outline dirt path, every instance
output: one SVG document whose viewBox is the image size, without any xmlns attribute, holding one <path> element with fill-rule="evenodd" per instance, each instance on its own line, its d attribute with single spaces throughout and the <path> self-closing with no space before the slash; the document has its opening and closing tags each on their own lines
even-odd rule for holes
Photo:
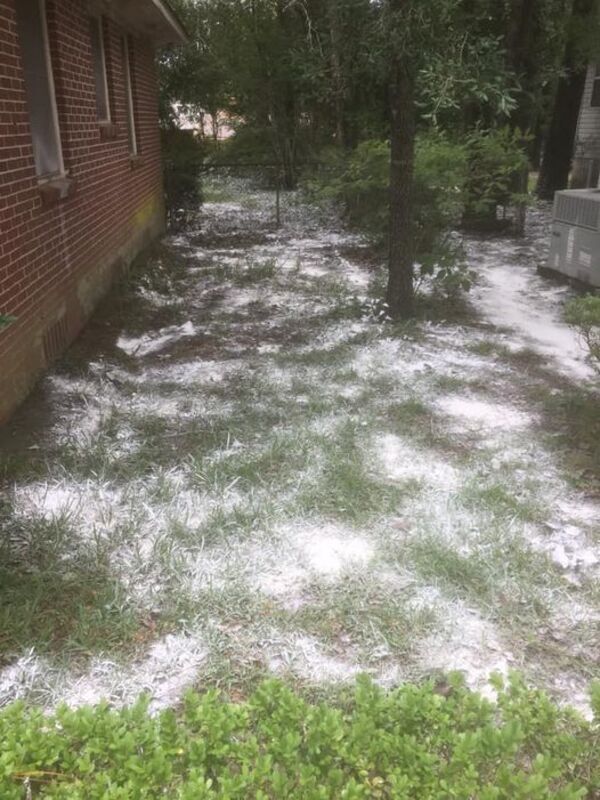
<svg viewBox="0 0 600 800">
<path fill-rule="evenodd" d="M 50 707 L 58 702 L 130 701 L 142 690 L 150 691 L 155 708 L 176 704 L 187 686 L 220 686 L 239 697 L 265 674 L 280 674 L 316 692 L 331 691 L 364 670 L 386 686 L 457 668 L 473 687 L 485 688 L 489 672 L 517 668 L 559 697 L 586 710 L 586 688 L 598 670 L 600 613 L 599 580 L 598 402 L 579 352 L 559 346 L 567 330 L 555 319 L 564 291 L 535 277 L 528 254 L 539 246 L 539 217 L 527 242 L 471 242 L 471 260 L 482 276 L 472 298 L 476 311 L 459 320 L 393 328 L 365 317 L 361 301 L 381 279 L 380 266 L 364 240 L 289 197 L 281 231 L 273 226 L 271 198 L 260 192 L 246 193 L 241 203 L 219 186 L 219 202 L 207 202 L 196 229 L 163 243 L 122 292 L 112 297 L 62 363 L 45 379 L 2 438 L 5 501 L 0 507 L 3 555 L 0 586 L 0 704 L 20 696 Z M 523 291 L 531 301 L 540 326 L 523 330 Z M 449 317 L 438 306 L 433 318 Z"/>
</svg>

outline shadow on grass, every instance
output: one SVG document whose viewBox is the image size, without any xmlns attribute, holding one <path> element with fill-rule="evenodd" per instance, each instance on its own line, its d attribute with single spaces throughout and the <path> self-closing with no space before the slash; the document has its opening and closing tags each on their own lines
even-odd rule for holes
<svg viewBox="0 0 600 800">
<path fill-rule="evenodd" d="M 140 642 L 141 620 L 127 599 L 119 582 L 111 576 L 100 552 L 77 546 L 74 533 L 65 518 L 57 518 L 50 521 L 37 518 L 24 520 L 15 518 L 5 503 L 0 510 L 0 666 L 32 647 L 42 653 L 58 653 L 82 659 L 94 653 L 136 644 Z"/>
<path fill-rule="evenodd" d="M 533 396 L 538 400 L 542 416 L 540 428 L 546 434 L 550 445 L 560 457 L 569 476 L 579 488 L 600 496 L 600 393 L 590 388 L 571 384 L 564 388 L 552 391 L 539 389 Z"/>
</svg>

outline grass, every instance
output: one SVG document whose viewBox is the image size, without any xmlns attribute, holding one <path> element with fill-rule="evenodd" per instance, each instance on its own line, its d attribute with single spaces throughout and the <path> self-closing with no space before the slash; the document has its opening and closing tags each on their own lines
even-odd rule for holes
<svg viewBox="0 0 600 800">
<path fill-rule="evenodd" d="M 515 519 L 525 522 L 538 522 L 543 520 L 543 511 L 535 499 L 524 496 L 519 497 L 504 483 L 492 483 L 482 486 L 479 478 L 466 485 L 461 494 L 462 501 L 467 508 L 484 510 L 500 521 L 504 518 Z"/>
<path fill-rule="evenodd" d="M 411 480 L 399 484 L 387 484 L 370 472 L 368 458 L 365 458 L 365 432 L 351 421 L 343 424 L 336 432 L 335 436 L 322 441 L 326 446 L 321 454 L 322 462 L 312 474 L 308 476 L 294 501 L 294 511 L 299 516 L 320 516 L 327 519 L 337 519 L 359 525 L 398 512 L 404 500 L 419 490 L 418 482 Z"/>
<path fill-rule="evenodd" d="M 428 580 L 436 581 L 466 600 L 484 607 L 504 626 L 515 629 L 518 620 L 522 620 L 527 626 L 533 620 L 545 620 L 548 614 L 547 591 L 562 584 L 556 570 L 546 557 L 529 549 L 519 535 L 507 533 L 497 528 L 488 531 L 482 542 L 477 540 L 461 550 L 456 548 L 452 543 L 432 534 L 424 536 L 410 543 L 409 554 L 419 573 Z"/>
<path fill-rule="evenodd" d="M 130 650 L 139 640 L 142 615 L 128 600 L 119 581 L 111 573 L 101 546 L 92 540 L 88 549 L 80 543 L 67 516 L 56 517 L 49 521 L 37 519 L 22 521 L 13 518 L 5 511 L 1 521 L 4 549 L 0 574 L 1 599 L 0 608 L 0 651 L 6 659 L 33 646 L 40 651 L 78 658 L 106 648 Z"/>
<path fill-rule="evenodd" d="M 409 602 L 409 594 L 403 595 L 392 585 L 386 585 L 375 572 L 360 574 L 348 574 L 338 583 L 322 584 L 316 583 L 306 591 L 312 602 L 302 607 L 293 620 L 308 633 L 327 641 L 339 642 L 343 651 L 350 644 L 358 648 L 360 661 L 366 665 L 377 663 L 383 658 L 399 659 L 405 664 L 411 657 L 420 640 L 432 627 L 436 620 L 433 610 L 426 608 L 414 609 Z M 365 625 L 366 618 L 370 624 Z"/>
<path fill-rule="evenodd" d="M 244 287 L 263 282 L 274 278 L 278 270 L 278 264 L 276 259 L 268 259 L 256 260 L 248 259 L 245 264 L 241 265 L 219 264 L 211 270 L 211 277 L 214 282 L 218 284 L 222 284 L 226 282 L 231 282 L 234 286 Z"/>
<path fill-rule="evenodd" d="M 0 577 L 0 647 L 7 663 L 31 647 L 71 665 L 96 654 L 126 661 L 164 633 L 193 630 L 206 638 L 208 653 L 199 680 L 242 697 L 266 674 L 273 643 L 300 635 L 313 638 L 322 652 L 351 664 L 354 659 L 380 676 L 391 667 L 411 670 L 426 636 L 454 630 L 459 621 L 441 618 L 438 605 L 413 603 L 420 589 L 438 587 L 445 602 L 457 598 L 493 625 L 524 662 L 532 661 L 549 683 L 564 664 L 589 678 L 593 655 L 568 656 L 587 629 L 579 625 L 554 644 L 553 609 L 565 598 L 594 606 L 600 599 L 587 576 L 574 587 L 530 540 L 533 531 L 541 539 L 559 479 L 544 472 L 550 454 L 557 455 L 578 488 L 593 491 L 599 469 L 597 396 L 591 391 L 550 380 L 533 353 L 512 353 L 458 307 L 429 306 L 422 315 L 440 319 L 461 319 L 468 350 L 489 361 L 489 370 L 456 359 L 441 367 L 445 344 L 419 323 L 395 326 L 363 321 L 339 341 L 344 323 L 362 319 L 362 306 L 339 272 L 324 280 L 281 267 L 261 222 L 242 230 L 204 229 L 197 239 L 152 251 L 146 273 L 140 263 L 121 288 L 122 300 L 108 304 L 59 369 L 66 389 L 43 398 L 52 413 L 38 416 L 38 433 L 1 460 L 0 479 L 7 490 L 39 481 L 80 492 L 84 505 L 70 514 L 45 515 L 16 503 L 0 520 L 0 538 L 20 542 L 20 550 L 7 550 Z M 539 413 L 540 425 L 524 431 L 461 433 L 439 409 L 438 396 L 474 392 L 500 403 L 515 396 Z M 344 561 L 343 536 L 363 540 L 374 560 L 326 574 L 303 562 L 303 532 L 326 537 L 332 527 Z M 206 333 L 203 339 L 144 358 L 126 356 L 114 345 L 121 333 L 142 332 L 189 320 Z M 392 480 L 376 445 L 384 434 L 394 434 L 419 463 L 401 465 L 405 480 Z M 196 248 L 256 248 L 254 256 L 224 265 Z M 290 592 L 272 597 L 260 590 L 259 572 L 280 570 Z M 97 488 L 107 492 L 107 520 L 101 525 L 86 512 Z M 227 365 L 220 375 L 185 380 L 185 365 Z M 234 308 L 232 290 L 258 286 L 260 303 Z M 291 669 L 288 678 L 319 698 L 331 692 Z M 101 410 L 98 428 L 83 437 L 77 420 Z M 413 359 L 435 362 L 432 370 L 401 369 Z M 539 464 L 521 452 L 526 445 L 540 453 Z M 334 247 L 318 253 L 335 267 Z M 156 306 L 140 287 L 166 298 Z M 282 231 L 281 259 L 290 258 Z M 512 457 L 492 469 L 495 455 Z M 392 578 L 410 575 L 408 588 Z M 280 344 L 277 353 L 259 346 Z M 172 380 L 174 364 L 182 380 Z M 260 242 L 270 243 L 262 258 Z M 285 602 L 299 596 L 298 606 Z"/>
<path fill-rule="evenodd" d="M 569 474 L 576 484 L 584 487 L 590 485 L 590 480 L 596 484 L 596 491 L 600 490 L 600 404 L 597 393 L 584 387 L 571 387 L 561 390 L 553 390 L 537 387 L 531 394 L 540 405 L 543 413 L 543 425 L 542 429 L 547 445 L 560 453 L 563 457 Z"/>
</svg>

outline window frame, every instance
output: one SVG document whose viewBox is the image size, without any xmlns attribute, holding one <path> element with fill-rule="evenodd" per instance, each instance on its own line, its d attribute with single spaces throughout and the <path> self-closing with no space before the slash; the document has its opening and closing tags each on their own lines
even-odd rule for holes
<svg viewBox="0 0 600 800">
<path fill-rule="evenodd" d="M 46 0 L 33 0 L 38 4 L 42 34 L 42 45 L 44 58 L 46 65 L 47 89 L 49 96 L 50 122 L 53 129 L 56 148 L 56 160 L 58 164 L 58 170 L 50 172 L 41 172 L 36 155 L 36 150 L 34 146 L 33 148 L 36 176 L 39 183 L 47 183 L 65 177 L 66 175 L 62 144 L 54 75 L 52 63 L 52 58 L 48 25 L 47 6 Z M 32 140 L 34 136 L 31 121 L 31 115 L 28 114 Z"/>
<path fill-rule="evenodd" d="M 124 77 L 125 81 L 126 109 L 129 140 L 129 154 L 132 159 L 139 155 L 139 147 L 136 126 L 135 104 L 132 69 L 130 50 L 130 38 L 128 34 L 124 34 L 122 40 Z"/>
<path fill-rule="evenodd" d="M 104 30 L 104 19 L 102 15 L 93 13 L 90 17 L 90 26 L 97 26 L 99 45 L 100 48 L 99 53 L 101 64 L 102 81 L 104 94 L 104 104 L 106 108 L 106 116 L 103 117 L 98 114 L 98 83 L 96 77 L 96 70 L 94 62 L 96 55 L 92 43 L 92 63 L 94 75 L 94 82 L 96 90 L 96 98 L 97 102 L 96 106 L 97 118 L 98 122 L 102 124 L 112 123 L 112 115 L 108 76 L 108 71 Z"/>
</svg>

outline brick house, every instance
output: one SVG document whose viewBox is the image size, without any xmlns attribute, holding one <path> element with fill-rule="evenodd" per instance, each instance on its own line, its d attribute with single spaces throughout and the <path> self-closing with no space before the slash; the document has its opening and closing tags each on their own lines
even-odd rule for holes
<svg viewBox="0 0 600 800">
<path fill-rule="evenodd" d="M 45 368 L 74 339 L 119 270 L 123 269 L 141 250 L 164 230 L 164 217 L 155 62 L 155 47 L 186 40 L 180 25 L 164 0 L 0 0 L 0 312 L 14 316 L 16 321 L 0 331 L 0 423 L 5 421 Z"/>
</svg>

